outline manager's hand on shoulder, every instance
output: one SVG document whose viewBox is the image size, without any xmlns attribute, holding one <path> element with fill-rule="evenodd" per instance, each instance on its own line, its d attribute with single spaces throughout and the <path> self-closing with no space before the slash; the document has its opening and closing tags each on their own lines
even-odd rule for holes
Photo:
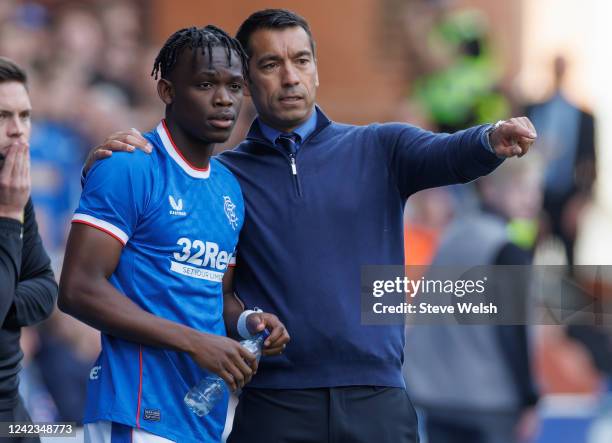
<svg viewBox="0 0 612 443">
<path fill-rule="evenodd" d="M 490 143 L 498 157 L 507 158 L 516 156 L 521 157 L 527 153 L 537 138 L 537 132 L 531 121 L 526 117 L 516 117 L 508 120 L 499 122 L 489 136 Z"/>
<path fill-rule="evenodd" d="M 112 134 L 102 143 L 91 150 L 88 155 L 83 170 L 83 174 L 85 177 L 93 165 L 96 161 L 105 159 L 111 156 L 113 152 L 134 152 L 135 148 L 147 153 L 152 153 L 152 147 L 137 129 L 132 128 L 129 130 L 116 132 Z"/>
</svg>

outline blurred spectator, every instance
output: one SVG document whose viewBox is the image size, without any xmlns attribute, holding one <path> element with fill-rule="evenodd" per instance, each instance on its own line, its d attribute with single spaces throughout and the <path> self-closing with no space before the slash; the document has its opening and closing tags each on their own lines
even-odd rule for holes
<svg viewBox="0 0 612 443">
<path fill-rule="evenodd" d="M 151 84 L 142 80 L 149 75 L 155 55 L 147 44 L 147 37 L 143 30 L 143 2 L 126 0 L 115 1 L 67 2 L 5 1 L 0 8 L 0 54 L 13 56 L 31 72 L 31 96 L 36 109 L 34 116 L 31 150 L 33 183 L 32 197 L 38 211 L 41 236 L 51 255 L 54 269 L 60 270 L 69 219 L 76 204 L 80 190 L 79 177 L 86 147 L 99 142 L 109 134 L 126 126 L 148 127 L 159 120 L 161 109 Z"/>
<path fill-rule="evenodd" d="M 47 323 L 42 325 L 38 349 L 34 356 L 34 361 L 38 367 L 43 369 L 40 373 L 40 379 L 43 385 L 50 395 L 57 410 L 57 421 L 75 422 L 82 426 L 83 414 L 85 409 L 86 387 L 91 367 L 100 350 L 100 340 L 98 332 L 73 318 L 60 312 L 56 311 Z"/>
<path fill-rule="evenodd" d="M 474 325 L 437 324 L 429 326 L 414 326 L 407 329 L 406 381 L 414 403 L 423 410 L 425 432 L 430 443 L 510 443 L 533 437 L 537 421 L 534 407 L 538 399 L 531 373 L 531 361 L 526 326 Z M 494 174 L 481 178 L 477 183 L 481 202 L 481 209 L 457 218 L 444 233 L 440 246 L 433 260 L 432 266 L 522 265 L 531 264 L 530 254 L 535 242 L 534 228 L 541 206 L 541 190 L 537 163 L 532 156 L 528 161 L 507 160 Z M 518 280 L 495 286 L 495 299 L 509 301 L 527 292 L 527 281 Z"/>
<path fill-rule="evenodd" d="M 39 65 L 47 54 L 49 41 L 48 34 L 49 17 L 45 8 L 34 2 L 16 2 L 8 1 L 0 12 L 0 54 L 14 60 L 30 73 L 35 74 L 33 70 L 35 66 Z"/>
<path fill-rule="evenodd" d="M 469 126 L 493 122 L 507 118 L 511 113 L 511 103 L 500 86 L 502 72 L 498 58 L 494 52 L 490 40 L 487 17 L 480 10 L 452 8 L 456 2 L 448 0 L 409 0 L 404 8 L 404 39 L 405 51 L 410 67 L 410 78 L 416 79 L 411 85 L 409 101 L 425 114 L 433 130 L 452 133 Z M 457 211 L 471 210 L 477 203 L 472 185 L 451 187 Z"/>
<path fill-rule="evenodd" d="M 549 98 L 540 103 L 528 105 L 526 111 L 536 127 L 539 135 L 536 148 L 545 158 L 544 205 L 547 225 L 552 236 L 561 240 L 563 245 L 565 262 L 570 265 L 574 264 L 574 245 L 583 210 L 592 198 L 593 186 L 596 176 L 595 122 L 592 114 L 580 109 L 569 101 L 563 92 L 564 81 L 568 67 L 564 56 L 556 56 L 552 63 L 553 90 Z M 538 367 L 547 392 L 600 392 L 602 374 L 611 375 L 610 345 L 611 341 L 610 331 L 595 325 L 571 325 L 565 330 L 566 336 L 560 327 L 542 327 L 538 343 Z M 593 302 L 588 297 L 583 302 L 587 304 Z M 570 275 L 575 273 L 570 269 Z"/>
<path fill-rule="evenodd" d="M 55 50 L 53 57 L 59 64 L 65 66 L 70 65 L 89 74 L 98 69 L 101 63 L 100 56 L 105 50 L 104 32 L 98 17 L 94 14 L 93 10 L 84 5 L 72 5 L 56 12 L 53 16 L 53 39 Z"/>
<path fill-rule="evenodd" d="M 53 422 L 57 420 L 58 416 L 56 406 L 43 381 L 41 368 L 33 359 L 40 347 L 40 335 L 35 327 L 22 328 L 20 344 L 24 354 L 20 376 L 19 392 L 26 408 L 34 422 Z"/>
<path fill-rule="evenodd" d="M 504 95 L 499 91 L 498 84 L 501 74 L 489 42 L 486 17 L 480 12 L 476 10 L 449 11 L 445 2 L 426 2 L 414 1 L 410 4 L 420 12 L 429 11 L 425 16 L 426 29 L 421 21 L 423 16 L 408 8 L 406 15 L 406 32 L 409 36 L 407 43 L 410 56 L 415 56 L 416 68 L 413 73 L 417 78 L 412 89 L 412 96 L 427 110 L 429 117 L 436 125 L 440 131 L 453 133 L 460 129 L 478 124 L 493 122 L 507 117 L 510 113 L 510 104 Z M 421 34 L 417 38 L 416 31 Z"/>
<path fill-rule="evenodd" d="M 83 137 L 70 126 L 62 123 L 49 120 L 39 120 L 34 123 L 31 145 L 32 171 L 32 194 L 37 210 L 40 231 L 54 263 L 55 270 L 58 271 L 59 261 L 63 253 L 70 214 L 80 195 L 80 188 L 79 177 L 82 159 L 78 154 L 84 142 Z"/>
<path fill-rule="evenodd" d="M 568 265 L 574 264 L 574 245 L 577 227 L 581 213 L 587 202 L 591 199 L 596 169 L 595 142 L 595 127 L 593 115 L 578 108 L 567 100 L 562 91 L 563 82 L 567 67 L 567 61 L 559 55 L 554 61 L 554 89 L 550 98 L 541 103 L 527 106 L 526 112 L 537 129 L 539 137 L 535 148 L 545 156 L 544 206 L 552 234 L 561 238 L 565 247 Z"/>
<path fill-rule="evenodd" d="M 454 207 L 452 196 L 448 188 L 435 188 L 416 193 L 407 202 L 405 213 L 406 218 L 404 236 L 406 265 L 429 265 L 438 249 L 440 237 L 453 215 Z"/>
<path fill-rule="evenodd" d="M 140 13 L 134 4 L 124 1 L 106 2 L 101 9 L 101 16 L 105 37 L 104 55 L 92 82 L 94 85 L 101 83 L 117 88 L 125 97 L 130 106 L 136 105 L 139 100 L 137 86 L 142 80 L 138 66 L 143 61 L 139 59 L 141 24 Z M 152 66 L 152 60 L 146 60 L 146 66 Z"/>
</svg>

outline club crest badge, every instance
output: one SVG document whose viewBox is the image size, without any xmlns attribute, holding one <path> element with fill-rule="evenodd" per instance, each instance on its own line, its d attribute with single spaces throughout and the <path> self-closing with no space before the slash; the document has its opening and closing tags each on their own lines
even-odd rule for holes
<svg viewBox="0 0 612 443">
<path fill-rule="evenodd" d="M 224 210 L 230 224 L 234 230 L 237 228 L 238 222 L 238 218 L 235 211 L 236 206 L 231 200 L 230 196 L 223 196 L 224 202 Z"/>
</svg>

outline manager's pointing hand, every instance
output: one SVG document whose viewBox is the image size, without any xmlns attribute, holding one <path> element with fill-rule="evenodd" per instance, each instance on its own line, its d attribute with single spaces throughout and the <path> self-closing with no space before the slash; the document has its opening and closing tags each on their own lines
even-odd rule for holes
<svg viewBox="0 0 612 443">
<path fill-rule="evenodd" d="M 490 135 L 490 143 L 496 154 L 500 157 L 510 158 L 516 156 L 521 157 L 526 154 L 535 141 L 537 136 L 535 128 L 531 122 L 527 117 L 517 117 L 506 121 L 502 121 L 496 124 Z"/>
</svg>

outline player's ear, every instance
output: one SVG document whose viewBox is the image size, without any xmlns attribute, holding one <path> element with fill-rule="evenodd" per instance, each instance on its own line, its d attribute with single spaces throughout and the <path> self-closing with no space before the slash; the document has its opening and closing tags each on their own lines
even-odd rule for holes
<svg viewBox="0 0 612 443">
<path fill-rule="evenodd" d="M 174 90 L 173 86 L 171 82 L 163 78 L 158 81 L 157 85 L 157 89 L 158 95 L 163 102 L 167 105 L 172 104 L 174 96 Z"/>
<path fill-rule="evenodd" d="M 250 85 L 250 81 L 247 77 L 244 82 L 243 91 L 243 95 L 246 96 L 251 96 Z"/>
</svg>

